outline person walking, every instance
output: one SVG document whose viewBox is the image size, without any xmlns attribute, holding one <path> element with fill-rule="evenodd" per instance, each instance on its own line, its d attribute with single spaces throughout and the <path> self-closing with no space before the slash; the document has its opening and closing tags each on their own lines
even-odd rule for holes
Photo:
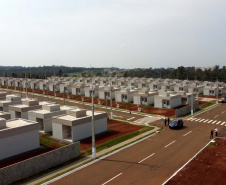
<svg viewBox="0 0 226 185">
<path fill-rule="evenodd" d="M 218 130 L 216 126 L 215 128 L 215 137 L 219 136 L 218 135 Z"/>
<path fill-rule="evenodd" d="M 168 116 L 168 126 L 170 122 L 170 118 Z"/>
<path fill-rule="evenodd" d="M 167 124 L 167 118 L 165 118 L 165 127 Z"/>
<path fill-rule="evenodd" d="M 210 139 L 213 139 L 213 129 L 211 130 Z"/>
</svg>

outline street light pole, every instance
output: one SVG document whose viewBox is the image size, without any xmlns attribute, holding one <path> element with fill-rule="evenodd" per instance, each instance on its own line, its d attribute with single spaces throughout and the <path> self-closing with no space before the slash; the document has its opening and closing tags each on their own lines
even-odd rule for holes
<svg viewBox="0 0 226 185">
<path fill-rule="evenodd" d="M 111 77 L 110 79 L 110 101 L 111 111 L 110 116 L 112 120 L 113 118 L 112 105 L 112 92 L 111 81 Z"/>
<path fill-rule="evenodd" d="M 218 96 L 219 92 L 218 83 L 218 78 L 217 80 L 217 93 L 216 91 L 217 95 L 216 104 L 218 104 Z"/>
<path fill-rule="evenodd" d="M 193 115 L 193 93 L 192 91 L 191 98 L 191 115 Z"/>
<path fill-rule="evenodd" d="M 26 98 L 28 98 L 28 94 L 27 83 L 27 76 L 25 71 L 25 76 L 26 80 L 25 84 L 26 83 L 25 87 L 26 85 Z"/>
<path fill-rule="evenodd" d="M 95 132 L 94 117 L 94 90 L 92 85 L 92 155 L 93 159 L 96 159 L 96 152 L 95 137 Z"/>
</svg>

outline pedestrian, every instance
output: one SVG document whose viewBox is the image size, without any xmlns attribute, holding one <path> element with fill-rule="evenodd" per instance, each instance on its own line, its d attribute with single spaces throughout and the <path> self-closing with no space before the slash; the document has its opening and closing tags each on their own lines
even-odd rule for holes
<svg viewBox="0 0 226 185">
<path fill-rule="evenodd" d="M 170 118 L 168 116 L 168 126 L 170 122 Z"/>
<path fill-rule="evenodd" d="M 213 129 L 211 130 L 210 139 L 213 139 Z"/>
<path fill-rule="evenodd" d="M 216 126 L 215 128 L 215 137 L 219 136 L 218 135 L 218 130 Z"/>
<path fill-rule="evenodd" d="M 167 124 L 167 118 L 165 118 L 165 127 Z"/>
</svg>

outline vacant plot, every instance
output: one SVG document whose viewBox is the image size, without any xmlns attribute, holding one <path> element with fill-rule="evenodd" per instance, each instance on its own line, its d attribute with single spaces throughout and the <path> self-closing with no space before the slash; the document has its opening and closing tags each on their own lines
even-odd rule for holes
<svg viewBox="0 0 226 185">
<path fill-rule="evenodd" d="M 144 127 L 133 125 L 122 122 L 112 120 L 108 120 L 108 131 L 104 133 L 100 134 L 96 136 L 96 145 L 98 145 L 110 140 L 111 140 L 120 136 L 127 135 L 125 134 L 131 133 L 135 131 L 137 131 L 144 128 Z M 91 148 L 92 144 L 92 139 L 90 138 L 86 139 L 85 139 L 81 141 L 80 142 L 80 150 L 82 151 Z M 146 126 L 145 128 L 147 128 Z"/>
<path fill-rule="evenodd" d="M 166 184 L 169 185 L 177 185 L 181 184 L 185 185 L 189 185 L 193 184 L 198 185 L 221 185 L 226 184 L 226 139 L 216 139 L 216 143 L 212 144 L 203 151 L 181 171 Z"/>
</svg>

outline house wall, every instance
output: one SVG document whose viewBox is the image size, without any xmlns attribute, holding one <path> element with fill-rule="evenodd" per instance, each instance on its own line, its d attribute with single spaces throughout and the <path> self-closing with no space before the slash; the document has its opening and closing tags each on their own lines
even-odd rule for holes
<svg viewBox="0 0 226 185">
<path fill-rule="evenodd" d="M 75 126 L 72 127 L 72 140 L 73 142 L 89 137 L 93 136 L 92 135 L 91 128 L 92 128 L 91 124 L 92 124 L 91 122 L 87 122 L 87 123 Z M 107 118 L 103 118 L 103 119 L 96 120 L 95 123 L 95 134 L 99 134 L 99 133 L 107 131 Z"/>
<path fill-rule="evenodd" d="M 147 104 L 149 105 L 153 105 L 154 103 L 154 96 L 150 96 L 148 97 L 147 98 Z"/>
<path fill-rule="evenodd" d="M 159 108 L 163 108 L 162 98 L 158 96 L 154 96 L 154 107 Z"/>
<path fill-rule="evenodd" d="M 140 96 L 133 96 L 133 103 L 139 105 L 141 104 L 140 100 Z"/>
<path fill-rule="evenodd" d="M 170 108 L 173 108 L 181 105 L 182 104 L 181 100 L 181 96 L 178 96 L 178 97 L 170 100 Z"/>
<path fill-rule="evenodd" d="M 63 125 L 61 124 L 56 123 L 52 123 L 52 127 L 53 135 L 54 138 L 63 139 Z"/>
<path fill-rule="evenodd" d="M 0 149 L 1 147 L 0 154 L 0 160 L 16 155 L 21 153 L 29 151 L 40 147 L 39 138 L 39 134 L 38 130 L 33 130 L 35 131 L 32 131 L 16 135 L 10 137 L 2 138 L 0 140 Z"/>
</svg>

